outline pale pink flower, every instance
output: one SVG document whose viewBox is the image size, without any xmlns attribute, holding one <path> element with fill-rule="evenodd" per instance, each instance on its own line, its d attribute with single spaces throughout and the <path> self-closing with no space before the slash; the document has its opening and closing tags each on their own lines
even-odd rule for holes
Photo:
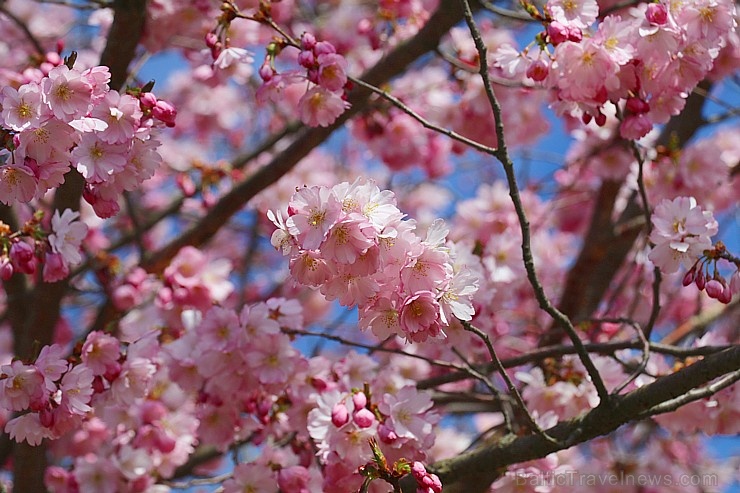
<svg viewBox="0 0 740 493">
<path fill-rule="evenodd" d="M 398 437 L 416 441 L 422 444 L 426 444 L 433 433 L 433 426 L 438 420 L 436 414 L 427 413 L 431 408 L 433 403 L 428 393 L 418 391 L 414 386 L 405 386 L 396 392 L 383 394 L 383 399 L 379 406 L 379 410 L 388 417 L 385 424 L 393 430 Z"/>
<path fill-rule="evenodd" d="M 328 232 L 339 220 L 342 206 L 331 189 L 324 187 L 304 187 L 296 191 L 289 204 L 289 217 L 286 222 L 288 230 L 298 241 L 302 248 L 309 250 L 317 249 L 327 236 Z"/>
<path fill-rule="evenodd" d="M 19 443 L 23 441 L 27 441 L 29 445 L 34 446 L 38 445 L 46 438 L 54 438 L 53 431 L 42 425 L 38 413 L 27 413 L 12 419 L 6 423 L 4 431 L 9 434 L 10 438 Z"/>
<path fill-rule="evenodd" d="M 44 256 L 42 275 L 44 282 L 51 283 L 59 281 L 67 277 L 70 273 L 68 264 L 64 260 L 61 254 L 50 252 L 46 252 Z"/>
<path fill-rule="evenodd" d="M 416 342 L 423 342 L 429 337 L 437 337 L 444 334 L 440 325 L 440 307 L 433 294 L 429 291 L 419 291 L 407 297 L 403 302 L 400 309 L 399 321 L 402 329 L 407 338 Z"/>
<path fill-rule="evenodd" d="M 79 493 L 116 493 L 120 491 L 121 476 L 117 468 L 109 458 L 92 454 L 88 454 L 83 457 L 79 457 L 75 462 L 75 477 L 79 486 Z"/>
<path fill-rule="evenodd" d="M 47 163 L 52 161 L 65 163 L 69 166 L 69 150 L 77 142 L 78 136 L 72 127 L 56 119 L 51 119 L 42 126 L 38 128 L 31 128 L 18 134 L 19 144 L 18 149 L 28 157 L 32 158 L 43 166 Z"/>
<path fill-rule="evenodd" d="M 32 406 L 44 405 L 44 401 L 47 395 L 46 389 L 44 383 L 44 377 L 40 371 L 33 365 L 25 365 L 19 360 L 15 360 L 9 365 L 3 365 L 0 369 L 0 374 L 4 377 L 0 382 L 0 403 L 6 409 L 13 411 L 22 411 Z"/>
<path fill-rule="evenodd" d="M 105 96 L 93 109 L 91 116 L 99 119 L 107 124 L 105 129 L 98 134 L 99 138 L 104 141 L 112 144 L 117 143 L 123 143 L 132 139 L 140 123 L 142 116 L 139 101 L 135 98 L 127 94 L 122 95 L 115 91 L 109 91 Z"/>
<path fill-rule="evenodd" d="M 120 341 L 114 337 L 98 331 L 92 331 L 87 337 L 81 349 L 81 358 L 83 362 L 92 371 L 94 375 L 104 375 L 108 370 L 116 365 L 120 356 Z"/>
<path fill-rule="evenodd" d="M 34 365 L 43 376 L 46 389 L 51 392 L 56 391 L 57 387 L 55 382 L 59 381 L 70 365 L 64 357 L 65 351 L 61 345 L 57 344 L 48 346 L 44 346 L 41 350 Z"/>
<path fill-rule="evenodd" d="M 401 329 L 399 323 L 398 312 L 392 300 L 386 297 L 378 297 L 373 304 L 368 306 L 361 312 L 359 324 L 362 329 L 369 327 L 372 331 L 381 341 L 392 335 L 401 334 Z"/>
<path fill-rule="evenodd" d="M 588 28 L 597 18 L 599 9 L 596 0 L 549 0 L 545 7 L 555 21 L 559 22 L 567 26 L 572 26 L 584 29 Z"/>
<path fill-rule="evenodd" d="M 330 125 L 349 107 L 349 103 L 344 100 L 337 94 L 321 86 L 315 86 L 307 91 L 300 99 L 298 105 L 299 114 L 301 121 L 307 125 L 314 127 L 320 126 L 325 127 Z"/>
<path fill-rule="evenodd" d="M 61 65 L 51 70 L 46 78 L 42 82 L 42 90 L 45 102 L 51 109 L 55 117 L 66 122 L 73 120 L 86 115 L 91 104 L 93 93 L 93 85 L 78 70 L 70 69 L 65 65 Z"/>
<path fill-rule="evenodd" d="M 2 109 L 2 119 L 6 127 L 16 131 L 22 131 L 31 128 L 37 128 L 50 116 L 47 112 L 48 108 L 42 104 L 42 99 L 39 84 L 32 83 L 22 85 L 18 90 L 10 86 L 4 86 L 0 100 L 0 106 Z"/>
<path fill-rule="evenodd" d="M 649 239 L 656 245 L 648 256 L 664 273 L 675 273 L 680 263 L 687 268 L 703 254 L 704 250 L 711 248 L 711 237 L 718 232 L 718 224 L 710 211 L 704 211 L 697 204 L 693 197 L 678 197 L 672 200 L 665 199 L 656 206 L 652 216 L 653 230 Z"/>
<path fill-rule="evenodd" d="M 69 265 L 75 265 L 81 262 L 80 245 L 87 234 L 88 228 L 86 224 L 80 221 L 76 221 L 80 216 L 79 212 L 75 212 L 70 209 L 65 209 L 61 216 L 56 209 L 52 221 L 52 229 L 53 233 L 49 235 L 48 240 L 52 249 L 56 253 L 61 254 L 65 261 Z"/>
<path fill-rule="evenodd" d="M 15 164 L 7 164 L 0 167 L 0 202 L 6 205 L 10 205 L 16 202 L 21 202 L 25 203 L 30 201 L 36 193 L 37 181 L 32 171 L 28 166 Z"/>
<path fill-rule="evenodd" d="M 347 63 L 344 57 L 335 53 L 320 54 L 317 59 L 319 65 L 318 72 L 318 81 L 319 85 L 329 90 L 334 92 L 342 90 L 347 81 L 347 77 L 346 73 Z"/>
<path fill-rule="evenodd" d="M 100 139 L 96 134 L 88 133 L 82 135 L 79 145 L 72 151 L 72 163 L 89 183 L 101 183 L 110 180 L 112 175 L 123 170 L 128 160 L 128 144 L 110 144 Z"/>
<path fill-rule="evenodd" d="M 375 231 L 372 225 L 361 216 L 357 214 L 361 220 L 359 220 L 355 217 L 350 216 L 335 224 L 331 229 L 328 236 L 321 246 L 322 253 L 327 260 L 336 261 L 342 264 L 353 264 L 359 256 L 366 252 L 369 248 L 375 244 L 374 238 Z"/>
<path fill-rule="evenodd" d="M 216 59 L 213 63 L 213 66 L 222 70 L 227 68 L 236 63 L 242 63 L 249 64 L 253 62 L 253 58 L 250 52 L 245 49 L 234 47 L 229 47 L 222 50 L 221 51 Z"/>
<path fill-rule="evenodd" d="M 79 364 L 65 374 L 61 381 L 60 388 L 62 392 L 62 398 L 61 405 L 71 414 L 76 414 L 83 415 L 92 410 L 92 408 L 89 404 L 93 391 L 92 384 L 94 377 L 93 371 L 84 364 Z"/>
<path fill-rule="evenodd" d="M 263 336 L 258 343 L 244 356 L 247 363 L 261 383 L 266 384 L 284 383 L 288 381 L 293 371 L 298 353 L 293 348 L 287 335 L 280 334 L 270 334 Z"/>
</svg>

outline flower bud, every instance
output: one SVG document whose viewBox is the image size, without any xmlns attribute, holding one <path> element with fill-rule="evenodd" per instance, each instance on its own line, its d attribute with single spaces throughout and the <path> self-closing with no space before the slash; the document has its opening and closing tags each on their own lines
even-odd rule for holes
<svg viewBox="0 0 740 493">
<path fill-rule="evenodd" d="M 529 66 L 526 71 L 526 76 L 536 81 L 542 81 L 547 78 L 549 71 L 549 66 L 542 59 L 538 59 L 533 62 Z"/>
<path fill-rule="evenodd" d="M 314 35 L 306 32 L 301 37 L 301 48 L 304 50 L 313 50 L 317 43 L 316 39 Z"/>
<path fill-rule="evenodd" d="M 369 409 L 364 408 L 355 412 L 353 416 L 353 421 L 361 428 L 367 428 L 371 426 L 375 421 L 375 416 Z"/>
<path fill-rule="evenodd" d="M 338 402 L 340 403 L 335 404 L 332 410 L 331 416 L 332 424 L 338 428 L 343 427 L 349 420 L 349 414 L 348 410 L 346 406 L 343 402 Z"/>
<path fill-rule="evenodd" d="M 352 398 L 355 410 L 358 410 L 366 407 L 367 403 L 367 398 L 363 391 L 362 393 L 361 391 L 354 394 L 353 394 Z"/>
<path fill-rule="evenodd" d="M 547 34 L 550 39 L 550 41 L 553 45 L 557 45 L 563 42 L 568 40 L 569 34 L 568 28 L 562 24 L 556 21 L 554 21 L 547 25 Z"/>
<path fill-rule="evenodd" d="M 685 287 L 693 283 L 695 278 L 696 271 L 695 268 L 693 268 L 687 272 L 684 276 L 682 281 L 682 285 Z"/>
<path fill-rule="evenodd" d="M 698 270 L 696 277 L 695 282 L 699 290 L 704 290 L 706 285 L 706 279 L 704 274 L 702 270 Z"/>
<path fill-rule="evenodd" d="M 713 278 L 709 280 L 706 284 L 705 289 L 708 296 L 715 299 L 719 299 L 722 294 L 724 287 L 722 283 L 718 280 Z"/>
<path fill-rule="evenodd" d="M 657 25 L 663 25 L 667 23 L 668 17 L 668 12 L 666 7 L 664 4 L 654 3 L 650 3 L 647 8 L 646 15 L 647 20 L 652 24 Z"/>
</svg>

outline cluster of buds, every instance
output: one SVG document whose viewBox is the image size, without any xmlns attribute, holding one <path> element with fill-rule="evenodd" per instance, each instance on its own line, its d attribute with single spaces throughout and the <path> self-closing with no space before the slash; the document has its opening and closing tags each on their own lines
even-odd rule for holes
<svg viewBox="0 0 740 493">
<path fill-rule="evenodd" d="M 691 284 L 696 284 L 699 290 L 705 291 L 710 298 L 716 299 L 722 303 L 729 304 L 734 294 L 740 291 L 740 259 L 735 258 L 727 252 L 725 245 L 721 242 L 717 242 L 711 250 L 706 250 L 703 255 L 691 268 L 684 276 L 682 282 L 685 287 Z M 737 269 L 731 278 L 729 282 L 719 272 L 717 266 L 717 261 L 721 258 L 725 258 L 735 263 Z"/>
</svg>

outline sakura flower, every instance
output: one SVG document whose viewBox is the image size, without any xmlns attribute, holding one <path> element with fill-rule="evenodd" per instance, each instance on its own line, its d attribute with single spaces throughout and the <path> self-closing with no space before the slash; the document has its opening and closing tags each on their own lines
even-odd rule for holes
<svg viewBox="0 0 740 493">
<path fill-rule="evenodd" d="M 423 342 L 429 337 L 436 337 L 444 334 L 440 325 L 440 307 L 433 294 L 429 291 L 419 291 L 407 297 L 402 304 L 400 311 L 399 318 L 400 324 L 407 338 L 416 342 Z"/>
<path fill-rule="evenodd" d="M 44 378 L 44 383 L 48 391 L 53 392 L 57 389 L 56 383 L 68 369 L 69 364 L 64 357 L 64 348 L 58 344 L 54 344 L 49 346 L 44 346 L 41 350 L 34 365 Z"/>
<path fill-rule="evenodd" d="M 59 281 L 67 277 L 70 273 L 68 265 L 60 254 L 47 251 L 44 257 L 43 270 L 42 274 L 44 282 L 50 283 Z"/>
<path fill-rule="evenodd" d="M 656 245 L 647 257 L 664 272 L 669 273 L 676 272 L 680 263 L 686 267 L 690 266 L 702 255 L 703 251 L 711 247 L 711 237 L 718 232 L 718 224 L 710 211 L 703 211 L 693 197 L 678 197 L 672 200 L 665 199 L 656 206 L 652 218 L 654 228 L 649 238 Z"/>
<path fill-rule="evenodd" d="M 127 94 L 122 95 L 115 91 L 109 91 L 102 100 L 96 105 L 90 115 L 104 122 L 106 126 L 99 134 L 100 139 L 108 143 L 122 143 L 131 140 L 139 126 L 142 115 L 139 102 L 137 99 Z"/>
<path fill-rule="evenodd" d="M 546 8 L 554 20 L 567 26 L 571 26 L 583 29 L 588 28 L 596 19 L 598 15 L 598 5 L 596 0 L 548 0 Z"/>
<path fill-rule="evenodd" d="M 272 493 L 276 492 L 278 487 L 274 473 L 271 468 L 252 463 L 245 463 L 237 465 L 234 469 L 232 477 L 223 483 L 223 493 L 232 493 L 257 492 Z"/>
<path fill-rule="evenodd" d="M 42 109 L 46 108 L 42 103 L 40 88 L 37 84 L 29 83 L 22 86 L 17 90 L 9 86 L 4 87 L 2 93 L 0 100 L 0 106 L 2 109 L 2 122 L 9 128 L 16 131 L 21 131 L 31 128 L 38 128 L 49 115 Z"/>
<path fill-rule="evenodd" d="M 32 171 L 27 165 L 8 164 L 0 167 L 0 202 L 6 205 L 10 205 L 15 202 L 28 202 L 33 198 L 36 192 L 37 181 Z"/>
<path fill-rule="evenodd" d="M 299 114 L 301 121 L 307 125 L 314 127 L 320 126 L 325 127 L 330 125 L 349 107 L 349 103 L 345 101 L 337 94 L 321 86 L 315 86 L 307 91 L 300 99 L 298 105 Z"/>
<path fill-rule="evenodd" d="M 53 438 L 53 433 L 49 428 L 42 426 L 38 413 L 28 413 L 12 419 L 5 426 L 4 431 L 9 434 L 10 438 L 19 443 L 23 441 L 27 441 L 29 445 L 34 446 L 38 445 L 42 442 L 44 438 Z"/>
<path fill-rule="evenodd" d="M 82 241 L 85 237 L 88 229 L 86 224 L 79 221 L 74 221 L 80 216 L 79 212 L 75 212 L 70 209 L 65 209 L 61 216 L 57 209 L 52 218 L 52 229 L 53 233 L 49 235 L 48 239 L 52 249 L 56 253 L 61 254 L 65 262 L 70 265 L 75 265 L 81 262 L 80 245 Z"/>
<path fill-rule="evenodd" d="M 68 122 L 85 115 L 88 111 L 93 94 L 93 85 L 78 70 L 70 69 L 65 65 L 60 65 L 50 71 L 48 77 L 42 81 L 42 89 L 45 102 L 51 109 L 55 117 L 63 121 Z"/>
<path fill-rule="evenodd" d="M 107 334 L 97 331 L 93 331 L 87 337 L 81 349 L 81 358 L 83 362 L 92 371 L 94 375 L 102 375 L 117 364 L 120 355 L 119 340 Z"/>
<path fill-rule="evenodd" d="M 72 152 L 72 161 L 77 170 L 83 175 L 88 182 L 93 183 L 101 183 L 109 180 L 112 174 L 122 171 L 128 160 L 128 146 L 124 144 L 109 144 L 93 133 L 87 133 L 83 135 L 79 144 Z"/>
<path fill-rule="evenodd" d="M 319 55 L 317 60 L 319 65 L 318 74 L 318 81 L 319 85 L 331 91 L 339 91 L 343 88 L 347 81 L 347 77 L 346 73 L 347 63 L 343 56 L 333 53 Z"/>
<path fill-rule="evenodd" d="M 93 393 L 92 385 L 94 376 L 93 372 L 90 368 L 83 364 L 79 364 L 70 371 L 66 373 L 62 379 L 60 386 L 62 393 L 62 400 L 61 405 L 71 414 L 84 414 L 93 409 L 89 405 L 90 399 Z"/>
<path fill-rule="evenodd" d="M 389 417 L 385 424 L 393 430 L 398 437 L 417 441 L 422 444 L 426 443 L 433 431 L 433 425 L 437 420 L 436 415 L 427 415 L 426 412 L 432 407 L 433 403 L 428 393 L 418 391 L 412 386 L 405 386 L 395 393 L 387 393 L 383 395 L 383 401 L 379 405 L 380 412 Z"/>
<path fill-rule="evenodd" d="M 221 51 L 213 64 L 217 69 L 225 69 L 236 63 L 243 63 L 250 64 L 253 60 L 250 52 L 244 49 L 235 47 L 229 47 Z"/>
<path fill-rule="evenodd" d="M 298 241 L 302 248 L 309 250 L 317 249 L 324 240 L 329 231 L 336 223 L 340 216 L 341 210 L 341 205 L 334 193 L 326 187 L 304 187 L 296 191 L 289 205 L 290 216 L 286 222 L 288 230 Z"/>
<path fill-rule="evenodd" d="M 38 369 L 31 365 L 25 365 L 19 360 L 15 360 L 9 365 L 3 365 L 0 369 L 0 373 L 4 377 L 0 382 L 0 404 L 5 408 L 12 411 L 21 411 L 26 409 L 32 405 L 39 405 L 43 406 L 43 401 L 46 395 L 44 383 L 44 377 Z"/>
</svg>

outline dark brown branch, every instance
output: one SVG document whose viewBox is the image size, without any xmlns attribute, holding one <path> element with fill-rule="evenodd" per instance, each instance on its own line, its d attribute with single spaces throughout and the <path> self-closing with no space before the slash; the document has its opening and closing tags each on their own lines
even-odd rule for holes
<svg viewBox="0 0 740 493">
<path fill-rule="evenodd" d="M 445 493 L 482 492 L 501 475 L 507 466 L 532 460 L 612 432 L 621 426 L 637 419 L 645 413 L 709 383 L 716 379 L 737 371 L 740 366 L 740 346 L 735 346 L 705 358 L 672 374 L 660 378 L 649 384 L 613 400 L 613 407 L 598 407 L 576 418 L 562 422 L 547 430 L 548 434 L 566 445 L 559 446 L 536 434 L 520 437 L 509 435 L 495 443 L 485 445 L 456 457 L 436 463 L 429 468 L 439 475 L 445 488 Z"/>
</svg>

